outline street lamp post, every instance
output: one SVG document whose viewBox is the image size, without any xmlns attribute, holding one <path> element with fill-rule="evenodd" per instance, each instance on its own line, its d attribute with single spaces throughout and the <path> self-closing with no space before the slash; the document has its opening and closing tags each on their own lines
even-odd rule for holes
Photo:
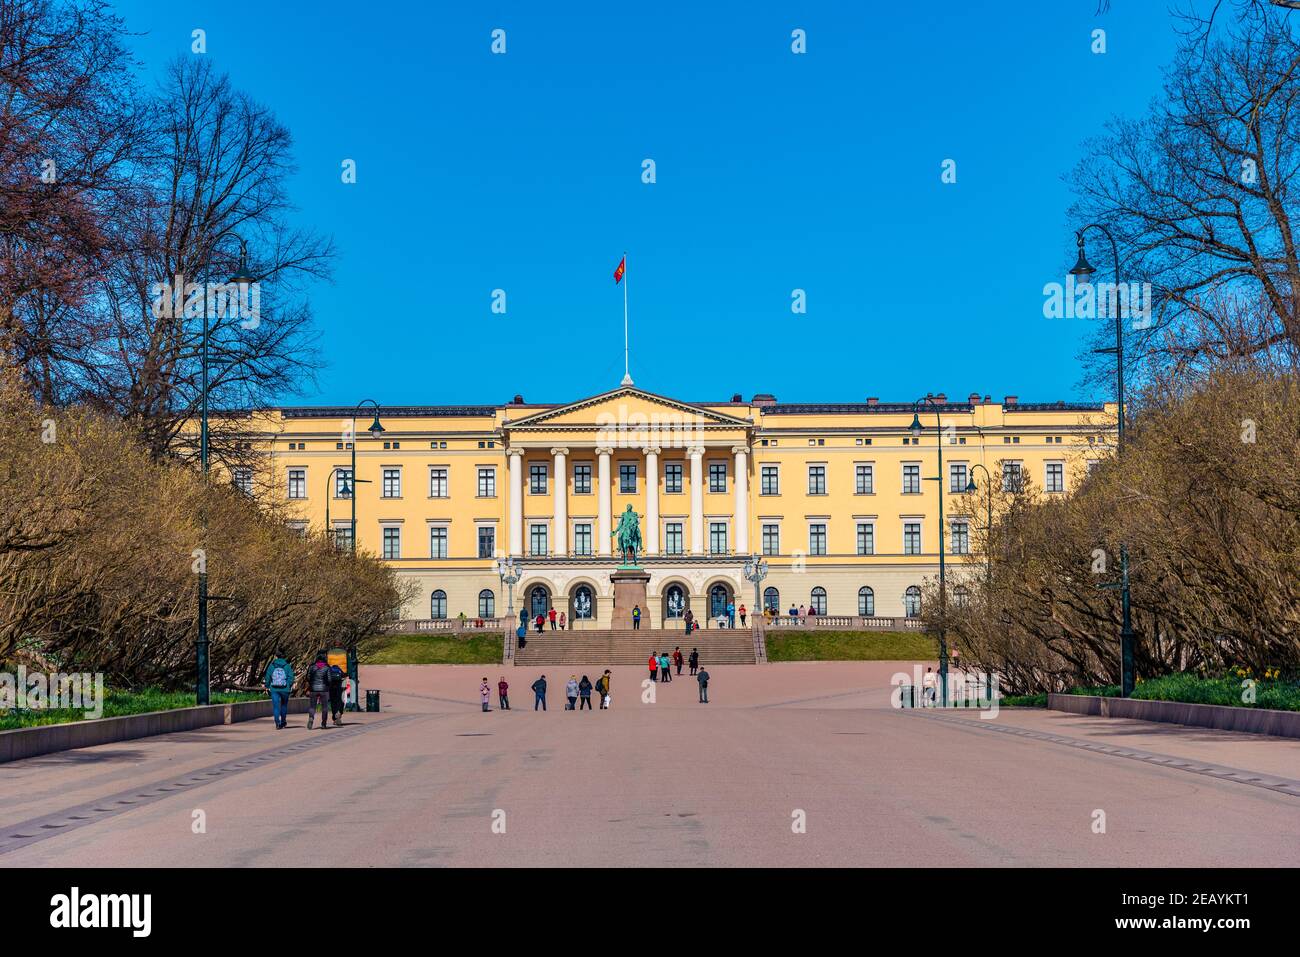
<svg viewBox="0 0 1300 957">
<path fill-rule="evenodd" d="M 1088 282 L 1096 270 L 1085 257 L 1084 234 L 1089 229 L 1095 229 L 1107 237 L 1112 249 L 1115 286 L 1114 314 L 1116 345 L 1112 348 L 1104 348 L 1095 351 L 1106 354 L 1115 353 L 1117 366 L 1117 455 L 1122 457 L 1124 450 L 1125 413 L 1126 397 L 1124 379 L 1123 326 L 1119 307 L 1120 261 L 1117 244 L 1110 230 L 1102 224 L 1092 222 L 1076 232 L 1078 259 L 1069 274 L 1082 277 Z M 1131 696 L 1135 682 L 1134 655 L 1134 635 L 1132 627 L 1127 549 L 1126 543 L 1120 542 L 1122 627 L 1121 632 L 1121 696 Z"/>
<path fill-rule="evenodd" d="M 208 605 L 209 601 L 205 551 L 199 573 L 198 592 L 198 635 L 196 645 L 196 704 L 202 706 L 210 704 L 210 672 L 208 622 Z M 205 487 L 209 478 L 209 431 L 208 424 L 209 354 L 210 330 L 208 309 L 205 302 L 203 310 L 203 324 L 201 344 L 201 406 L 200 451 L 201 470 Z M 229 282 L 243 286 L 256 281 L 250 274 L 247 267 L 247 244 L 236 236 L 240 244 L 240 257 L 238 269 Z M 203 516 L 205 550 L 206 549 L 206 510 Z"/>
<path fill-rule="evenodd" d="M 330 541 L 334 542 L 334 531 L 331 526 L 330 513 L 331 488 L 333 477 L 338 473 L 346 471 L 343 467 L 334 467 L 327 477 L 327 486 L 325 500 L 325 526 L 327 537 Z M 358 482 L 366 483 L 371 480 L 358 479 L 350 472 L 342 485 L 343 497 L 353 498 L 355 494 L 354 484 Z"/>
<path fill-rule="evenodd" d="M 356 457 L 357 437 L 355 428 L 357 413 L 368 404 L 374 407 L 374 418 L 368 431 L 373 438 L 378 438 L 384 431 L 379 418 L 380 406 L 374 400 L 366 399 L 358 403 L 353 412 L 351 424 L 351 497 L 350 544 L 351 552 L 355 557 L 357 546 L 356 515 L 357 490 L 355 485 L 365 480 L 358 479 L 356 475 Z M 348 665 L 349 677 L 355 692 L 349 710 L 360 711 L 359 698 L 359 669 L 354 636 L 348 648 Z"/>
<path fill-rule="evenodd" d="M 506 593 L 508 601 L 508 616 L 513 624 L 514 615 L 513 594 L 513 587 L 520 579 L 522 573 L 519 565 L 511 557 L 497 558 L 497 570 L 503 589 Z"/>
<path fill-rule="evenodd" d="M 761 583 L 768 575 L 768 563 L 761 557 L 756 555 L 746 560 L 743 567 L 743 574 L 746 579 L 753 582 L 755 598 L 752 615 L 756 624 L 760 620 L 763 610 L 760 588 Z"/>
<path fill-rule="evenodd" d="M 975 469 L 979 469 L 985 473 L 987 507 L 986 542 L 985 546 L 986 558 L 986 595 L 991 601 L 991 582 L 992 572 L 991 563 L 992 507 L 992 500 L 993 488 L 990 474 L 984 465 L 977 463 L 971 467 L 971 476 L 965 489 L 966 493 L 973 493 L 978 490 L 973 475 Z"/>
<path fill-rule="evenodd" d="M 936 437 L 938 474 L 930 480 L 936 481 L 938 489 L 938 521 L 940 601 L 940 623 L 939 636 L 941 701 L 944 708 L 948 705 L 948 653 L 946 637 L 946 591 L 944 505 L 943 469 L 942 464 L 942 446 L 943 436 L 940 405 L 928 396 L 917 400 L 914 404 L 914 418 L 910 428 L 915 443 L 923 429 L 919 416 L 919 410 L 923 404 L 930 406 L 936 416 Z"/>
</svg>

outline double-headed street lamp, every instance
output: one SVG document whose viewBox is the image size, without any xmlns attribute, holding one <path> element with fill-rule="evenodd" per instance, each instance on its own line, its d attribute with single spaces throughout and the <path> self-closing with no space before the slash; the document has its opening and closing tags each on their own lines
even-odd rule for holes
<svg viewBox="0 0 1300 957">
<path fill-rule="evenodd" d="M 202 706 L 210 703 L 210 682 L 209 643 L 207 622 L 209 598 L 207 584 L 206 553 L 199 571 L 198 595 L 198 637 L 196 647 L 196 704 Z M 208 434 L 209 352 L 210 332 L 208 307 L 205 301 L 203 311 L 203 326 L 201 344 L 201 408 L 200 453 L 201 469 L 205 486 L 208 482 L 209 473 Z M 240 245 L 239 266 L 228 282 L 244 287 L 256 281 L 247 267 L 247 244 L 236 235 Z M 204 545 L 206 549 L 206 511 L 203 516 Z"/>
<path fill-rule="evenodd" d="M 768 563 L 760 556 L 755 555 L 745 561 L 743 568 L 744 577 L 748 580 L 753 582 L 755 598 L 752 615 L 756 623 L 762 614 L 763 607 L 760 590 L 761 583 L 768 575 Z"/>
<path fill-rule="evenodd" d="M 497 558 L 497 570 L 503 589 L 506 593 L 508 601 L 508 616 L 513 624 L 514 615 L 513 594 L 513 587 L 520 579 L 522 575 L 522 569 L 516 560 L 510 557 Z"/>
<path fill-rule="evenodd" d="M 1095 229 L 1105 235 L 1112 247 L 1115 288 L 1114 304 L 1116 345 L 1112 348 L 1104 348 L 1095 351 L 1106 354 L 1115 353 L 1117 365 L 1117 455 L 1122 456 L 1124 450 L 1125 404 L 1123 329 L 1119 300 L 1120 288 L 1120 260 L 1117 244 L 1110 230 L 1102 224 L 1091 223 L 1076 232 L 1076 238 L 1078 255 L 1076 264 L 1069 272 L 1088 281 L 1097 270 L 1087 261 L 1084 245 L 1084 234 L 1089 229 Z M 1132 630 L 1127 550 L 1125 543 L 1120 542 L 1122 623 L 1121 636 L 1121 694 L 1125 697 L 1131 696 L 1135 684 L 1134 661 L 1134 635 Z"/>
<path fill-rule="evenodd" d="M 919 416 L 919 411 L 923 404 L 931 407 L 936 416 L 936 443 L 938 458 L 938 475 L 925 479 L 937 481 L 939 509 L 938 514 L 940 609 L 940 622 L 939 637 L 940 665 L 939 680 L 941 687 L 942 706 L 948 706 L 948 652 L 946 638 L 946 591 L 944 505 L 944 491 L 942 457 L 943 434 L 940 405 L 930 396 L 919 398 L 914 404 L 914 417 L 910 428 L 914 443 L 918 441 L 923 429 Z"/>
</svg>

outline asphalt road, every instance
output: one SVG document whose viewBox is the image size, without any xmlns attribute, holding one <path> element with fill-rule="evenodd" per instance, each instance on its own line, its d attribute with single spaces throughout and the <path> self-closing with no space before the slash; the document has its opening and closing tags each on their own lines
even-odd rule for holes
<svg viewBox="0 0 1300 957">
<path fill-rule="evenodd" d="M 496 710 L 498 665 L 363 668 L 362 686 L 382 689 L 383 713 L 348 717 L 343 728 L 307 731 L 303 715 L 278 732 L 269 719 L 46 756 L 0 766 L 0 866 L 630 866 L 1070 866 L 1291 866 L 1300 852 L 1300 741 L 1005 708 L 993 721 L 966 714 L 902 712 L 889 708 L 889 679 L 901 663 L 809 663 L 712 668 L 711 704 L 698 704 L 696 683 L 686 677 L 655 689 L 655 703 L 642 703 L 639 669 L 616 668 L 611 711 L 563 712 L 564 673 L 550 672 L 549 712 L 532 711 L 531 672 L 510 671 L 513 711 Z M 476 689 L 485 674 L 493 686 L 492 713 L 481 713 Z"/>
</svg>

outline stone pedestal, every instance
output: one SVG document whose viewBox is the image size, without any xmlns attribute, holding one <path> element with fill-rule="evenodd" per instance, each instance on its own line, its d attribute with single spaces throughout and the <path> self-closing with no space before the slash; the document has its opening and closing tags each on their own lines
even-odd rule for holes
<svg viewBox="0 0 1300 957">
<path fill-rule="evenodd" d="M 632 609 L 639 604 L 642 614 L 642 621 L 646 622 L 650 619 L 646 590 L 651 575 L 642 569 L 636 568 L 626 569 L 620 568 L 609 577 L 613 586 L 613 598 L 614 602 L 611 618 L 611 628 L 616 629 L 632 629 Z"/>
</svg>

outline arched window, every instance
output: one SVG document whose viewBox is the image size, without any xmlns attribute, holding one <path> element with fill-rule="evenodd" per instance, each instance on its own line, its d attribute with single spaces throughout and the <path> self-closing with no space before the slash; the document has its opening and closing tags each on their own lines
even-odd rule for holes
<svg viewBox="0 0 1300 957">
<path fill-rule="evenodd" d="M 572 617 L 576 620 L 589 620 L 593 618 L 595 606 L 594 597 L 590 588 L 585 585 L 581 585 L 573 591 L 573 610 Z"/>
<path fill-rule="evenodd" d="M 727 586 L 717 583 L 709 592 L 710 608 L 710 618 L 718 618 L 726 615 L 731 593 Z"/>
<path fill-rule="evenodd" d="M 910 618 L 914 618 L 919 616 L 921 612 L 921 591 L 919 587 L 914 585 L 907 588 L 905 594 L 905 615 Z"/>
<path fill-rule="evenodd" d="M 489 589 L 485 589 L 479 592 L 478 601 L 478 616 L 481 618 L 495 618 L 495 596 L 493 591 Z"/>
<path fill-rule="evenodd" d="M 685 590 L 679 585 L 673 584 L 665 591 L 665 614 L 668 619 L 683 619 L 687 606 Z"/>
<path fill-rule="evenodd" d="M 765 589 L 763 594 L 764 608 L 769 610 L 775 615 L 781 615 L 779 590 L 774 587 L 769 587 Z"/>
<path fill-rule="evenodd" d="M 447 616 L 447 599 L 445 591 L 439 589 L 433 591 L 431 597 L 431 608 L 430 617 L 433 619 L 445 619 Z"/>
<path fill-rule="evenodd" d="M 954 603 L 956 607 L 963 608 L 967 606 L 969 602 L 969 590 L 964 586 L 959 585 L 954 590 Z"/>
<path fill-rule="evenodd" d="M 826 615 L 827 599 L 827 594 L 824 588 L 819 586 L 813 588 L 811 592 L 810 609 L 819 616 Z"/>
<path fill-rule="evenodd" d="M 875 615 L 874 602 L 874 594 L 873 589 L 868 586 L 863 586 L 858 593 L 858 616 L 871 617 Z"/>
<path fill-rule="evenodd" d="M 537 585 L 529 592 L 529 604 L 531 617 L 535 618 L 539 615 L 546 616 L 550 608 L 550 597 L 549 592 L 545 586 Z"/>
</svg>

